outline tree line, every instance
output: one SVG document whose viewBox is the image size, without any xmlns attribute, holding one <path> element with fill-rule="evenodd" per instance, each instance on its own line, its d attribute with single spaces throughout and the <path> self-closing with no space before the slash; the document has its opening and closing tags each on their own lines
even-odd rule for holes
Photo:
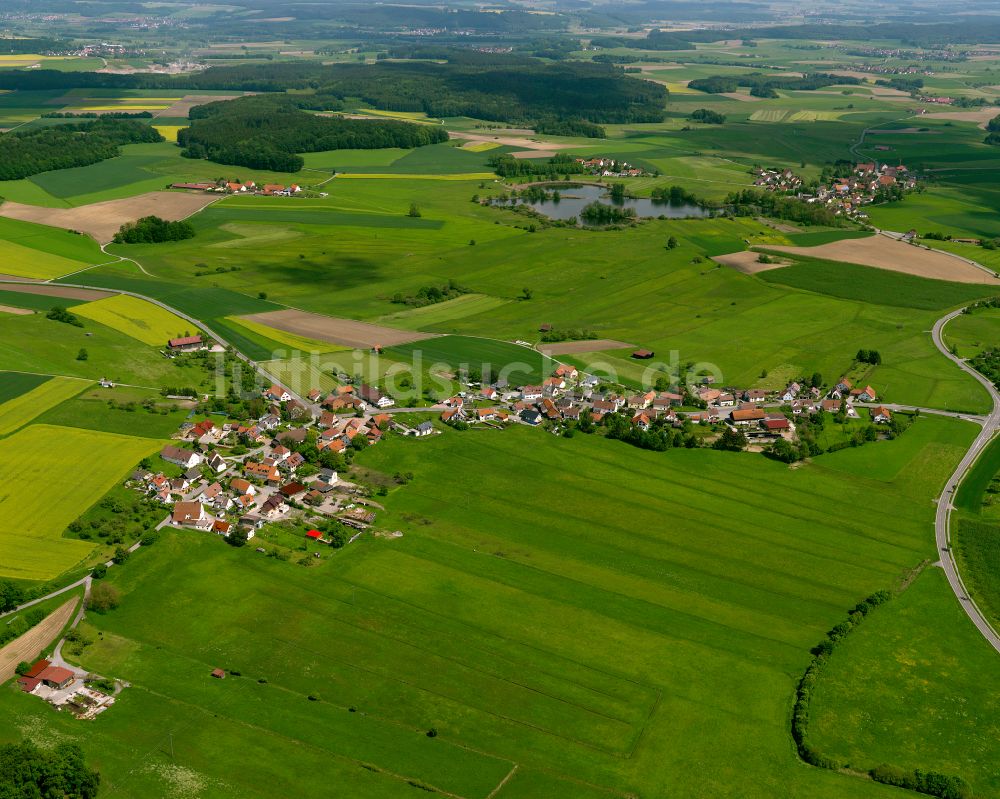
<svg viewBox="0 0 1000 799">
<path fill-rule="evenodd" d="M 178 144 L 184 148 L 182 155 L 189 158 L 205 158 L 220 163 L 285 172 L 298 172 L 305 162 L 298 153 L 340 149 L 410 148 L 447 141 L 448 135 L 444 128 L 391 120 L 361 120 L 320 116 L 304 111 L 291 99 L 274 96 L 252 96 L 233 100 L 211 103 L 190 110 L 191 126 L 178 132 Z"/>
<path fill-rule="evenodd" d="M 5 799 L 96 799 L 101 776 L 85 764 L 82 750 L 75 744 L 60 743 L 50 748 L 42 749 L 26 741 L 20 744 L 7 744 L 0 747 L 0 795 Z"/>
<path fill-rule="evenodd" d="M 62 124 L 33 130 L 13 132 L 0 135 L 0 180 L 14 180 L 24 178 L 47 171 L 90 165 L 120 155 L 120 144 L 163 141 L 163 137 L 152 126 L 129 120 L 99 118 L 90 122 Z"/>
</svg>

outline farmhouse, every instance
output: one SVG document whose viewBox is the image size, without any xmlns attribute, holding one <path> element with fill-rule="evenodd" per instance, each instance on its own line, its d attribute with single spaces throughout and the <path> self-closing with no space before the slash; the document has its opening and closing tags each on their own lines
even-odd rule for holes
<svg viewBox="0 0 1000 799">
<path fill-rule="evenodd" d="M 395 404 L 392 398 L 382 394 L 379 390 L 366 384 L 362 383 L 359 387 L 358 393 L 361 399 L 369 404 L 379 408 L 383 408 L 390 407 Z"/>
<path fill-rule="evenodd" d="M 734 425 L 741 426 L 746 426 L 758 423 L 765 419 L 766 414 L 762 409 L 755 407 L 749 408 L 740 408 L 733 411 L 731 415 L 731 420 Z"/>
<path fill-rule="evenodd" d="M 188 336 L 171 339 L 167 343 L 168 349 L 179 352 L 184 352 L 197 350 L 203 347 L 204 343 L 201 335 Z"/>
</svg>

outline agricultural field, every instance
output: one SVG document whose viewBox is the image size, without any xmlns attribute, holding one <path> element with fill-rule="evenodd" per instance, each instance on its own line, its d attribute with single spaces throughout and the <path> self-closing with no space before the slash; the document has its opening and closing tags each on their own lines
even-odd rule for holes
<svg viewBox="0 0 1000 799">
<path fill-rule="evenodd" d="M 39 373 L 97 380 L 104 377 L 117 383 L 126 383 L 154 387 L 198 382 L 193 372 L 186 366 L 179 366 L 164 358 L 155 348 L 139 343 L 133 338 L 96 322 L 86 320 L 82 328 L 46 319 L 42 312 L 27 316 L 0 316 L 0 370 L 21 370 L 28 364 Z M 86 350 L 86 360 L 80 359 L 80 350 Z M 49 307 L 58 303 L 48 302 Z"/>
<path fill-rule="evenodd" d="M 93 545 L 60 537 L 66 525 L 103 494 L 143 457 L 157 450 L 159 443 L 146 439 L 43 425 L 32 425 L 0 441 L 0 474 L 3 490 L 0 494 L 0 576 L 22 580 L 48 580 L 75 566 L 91 552 Z M 52 483 L 54 475 L 72 474 L 72 479 L 61 481 L 57 492 L 40 488 Z"/>
<path fill-rule="evenodd" d="M 0 384 L 0 400 L 7 398 L 0 405 L 0 437 L 14 432 L 28 424 L 39 415 L 61 403 L 77 395 L 89 385 L 89 381 L 63 377 L 54 377 L 30 375 L 3 372 Z M 11 386 L 15 393 L 10 392 Z"/>
<path fill-rule="evenodd" d="M 111 297 L 82 305 L 75 308 L 74 313 L 78 316 L 98 322 L 151 346 L 164 347 L 169 339 L 179 337 L 193 332 L 191 323 L 164 309 L 149 302 L 127 295 L 116 295 Z"/>
<path fill-rule="evenodd" d="M 1000 710 L 1000 682 L 983 676 L 996 673 L 996 652 L 985 642 L 953 598 L 943 572 L 930 566 L 901 595 L 877 611 L 840 645 L 819 678 L 812 703 L 811 736 L 819 751 L 863 771 L 884 763 L 911 770 L 916 768 L 964 776 L 977 796 L 993 796 L 1000 790 L 1000 778 L 992 766 L 1000 755 L 994 724 Z"/>
<path fill-rule="evenodd" d="M 415 480 L 386 497 L 386 525 L 405 531 L 398 540 L 364 539 L 310 569 L 223 546 L 215 537 L 173 531 L 110 577 L 125 594 L 120 610 L 88 620 L 104 636 L 82 656 L 87 667 L 121 676 L 134 685 L 102 724 L 77 741 L 110 782 L 129 792 L 162 793 L 172 731 L 175 763 L 199 784 L 246 796 L 264 795 L 254 769 L 233 768 L 230 752 L 245 758 L 247 745 L 282 755 L 280 769 L 321 757 L 345 785 L 369 795 L 397 796 L 408 779 L 464 796 L 486 796 L 517 766 L 497 796 L 644 794 L 722 791 L 738 779 L 751 796 L 772 796 L 778 788 L 817 797 L 889 796 L 889 791 L 853 777 L 798 765 L 788 740 L 787 707 L 812 645 L 861 596 L 893 582 L 934 549 L 926 533 L 932 508 L 912 501 L 903 483 L 869 475 L 862 465 L 851 472 L 812 466 L 794 470 L 754 456 L 678 450 L 659 455 L 583 435 L 567 441 L 520 428 L 498 433 L 452 433 L 416 442 L 394 438 L 363 454 L 366 469 L 414 471 Z M 0 694 L 0 719 L 20 719 L 35 735 L 74 734 L 61 714 L 40 714 L 11 690 Z M 696 773 L 682 766 L 692 758 L 710 759 L 714 768 Z M 212 682 L 207 672 L 220 666 L 243 675 Z M 526 475 L 555 492 L 522 491 Z M 229 741 L 208 758 L 205 740 Z M 189 613 L 208 602 L 218 609 L 213 614 Z M 307 793 L 314 769 L 297 775 Z M 852 496 L 853 514 L 841 513 L 844 495 Z M 892 451 L 904 438 L 871 446 Z M 925 459 L 927 450 L 916 446 L 906 456 Z M 953 464 L 961 452 L 938 453 Z"/>
<path fill-rule="evenodd" d="M 0 372 L 0 406 L 7 402 L 33 390 L 50 379 L 50 376 L 30 373 L 11 372 Z"/>
</svg>

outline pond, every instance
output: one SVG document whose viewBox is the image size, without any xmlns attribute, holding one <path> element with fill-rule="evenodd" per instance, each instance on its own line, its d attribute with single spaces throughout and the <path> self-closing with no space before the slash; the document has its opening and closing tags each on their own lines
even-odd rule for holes
<svg viewBox="0 0 1000 799">
<path fill-rule="evenodd" d="M 595 201 L 608 205 L 625 208 L 633 208 L 639 218 L 653 218 L 662 216 L 670 218 L 707 217 L 712 215 L 711 210 L 690 204 L 673 204 L 645 198 L 628 198 L 616 202 L 611 200 L 606 187 L 593 185 L 557 186 L 561 198 L 531 202 L 521 201 L 540 213 L 552 219 L 565 220 L 574 217 L 578 218 L 584 207 Z"/>
</svg>

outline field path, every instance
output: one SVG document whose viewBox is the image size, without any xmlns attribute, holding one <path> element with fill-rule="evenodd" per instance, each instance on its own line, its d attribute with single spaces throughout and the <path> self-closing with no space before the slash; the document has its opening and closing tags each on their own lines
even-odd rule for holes
<svg viewBox="0 0 1000 799">
<path fill-rule="evenodd" d="M 69 621 L 79 600 L 73 597 L 51 613 L 41 622 L 16 639 L 0 649 L 0 685 L 14 676 L 17 665 L 23 661 L 33 661 L 50 644 Z"/>
<path fill-rule="evenodd" d="M 948 314 L 937 321 L 932 330 L 932 336 L 935 346 L 961 369 L 971 375 L 987 389 L 993 402 L 993 409 L 987 418 L 982 430 L 953 473 L 949 478 L 937 502 L 935 521 L 935 536 L 941 564 L 949 583 L 960 604 L 973 623 L 995 650 L 1000 654 L 1000 636 L 983 614 L 967 590 L 959 572 L 950 545 L 950 519 L 953 508 L 952 500 L 960 484 L 981 453 L 1000 429 L 1000 394 L 993 383 L 949 350 L 943 340 L 942 332 L 947 323 L 963 313 L 963 308 Z"/>
</svg>

